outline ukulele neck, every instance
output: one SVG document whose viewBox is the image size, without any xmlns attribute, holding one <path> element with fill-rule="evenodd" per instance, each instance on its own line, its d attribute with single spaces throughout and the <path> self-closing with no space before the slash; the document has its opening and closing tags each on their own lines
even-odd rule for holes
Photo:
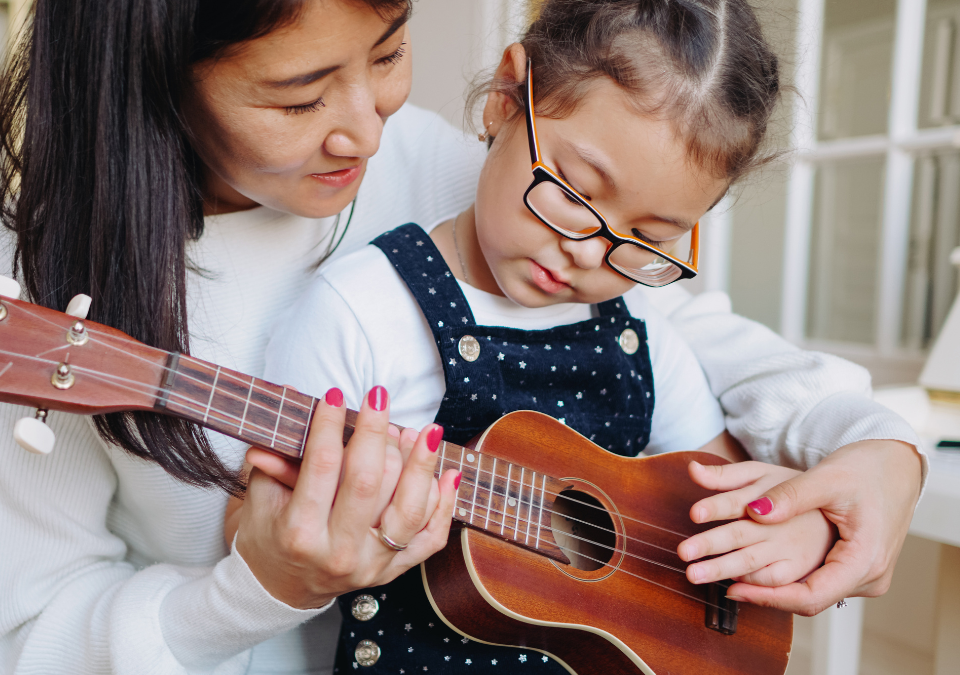
<svg viewBox="0 0 960 675">
<path fill-rule="evenodd" d="M 308 430 L 318 401 L 315 397 L 194 358 L 174 353 L 169 356 L 166 373 L 155 406 L 158 412 L 184 418 L 210 429 L 293 460 L 302 458 Z M 453 518 L 460 522 L 565 562 L 567 558 L 557 546 L 551 533 L 552 503 L 563 487 L 557 479 L 499 459 L 491 452 L 483 453 L 444 441 L 440 444 L 437 476 L 452 468 L 462 473 Z M 344 435 L 345 443 L 352 434 L 357 416 L 356 411 L 348 410 Z"/>
</svg>

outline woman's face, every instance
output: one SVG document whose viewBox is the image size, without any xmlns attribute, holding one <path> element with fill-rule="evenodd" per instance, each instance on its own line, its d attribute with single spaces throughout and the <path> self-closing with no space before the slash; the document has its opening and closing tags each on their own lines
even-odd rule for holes
<svg viewBox="0 0 960 675">
<path fill-rule="evenodd" d="M 685 143 L 676 132 L 674 122 L 641 115 L 629 97 L 610 80 L 599 78 L 574 113 L 562 119 L 536 118 L 543 162 L 561 175 L 622 231 L 637 230 L 645 239 L 669 251 L 724 194 L 728 183 L 691 164 Z M 499 291 L 522 306 L 535 307 L 565 302 L 596 303 L 617 297 L 636 285 L 610 268 L 603 260 L 610 245 L 603 237 L 577 241 L 563 237 L 541 223 L 524 205 L 523 196 L 533 177 L 523 114 L 507 121 L 506 116 L 516 110 L 512 104 L 488 104 L 485 115 L 497 137 L 481 173 L 475 208 L 476 240 Z M 515 59 L 518 64 L 508 76 L 521 81 L 525 73 L 525 60 Z"/>
<path fill-rule="evenodd" d="M 412 81 L 409 34 L 404 18 L 382 17 L 365 4 L 346 0 L 308 0 L 296 21 L 265 36 L 234 47 L 221 56 L 199 63 L 194 69 L 194 90 L 186 112 L 196 149 L 205 165 L 204 191 L 205 213 L 226 213 L 262 205 L 297 215 L 316 218 L 338 214 L 356 196 L 369 158 L 377 152 L 384 123 L 407 99 Z"/>
</svg>

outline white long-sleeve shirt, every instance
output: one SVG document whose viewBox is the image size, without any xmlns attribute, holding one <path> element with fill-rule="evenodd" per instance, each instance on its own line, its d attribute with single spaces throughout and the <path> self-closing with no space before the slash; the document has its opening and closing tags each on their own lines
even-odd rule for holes
<svg viewBox="0 0 960 675">
<path fill-rule="evenodd" d="M 86 418 L 51 412 L 50 423 L 59 438 L 54 452 L 46 457 L 31 456 L 12 441 L 14 421 L 33 411 L 0 403 L 0 673 L 48 675 L 116 672 L 121 675 L 200 673 L 329 673 L 338 618 L 335 612 L 298 611 L 275 600 L 260 586 L 236 551 L 227 551 L 221 534 L 226 494 L 181 485 L 155 466 L 101 442 Z M 650 297 L 691 345 L 727 415 L 727 425 L 757 458 L 805 468 L 842 445 L 859 439 L 884 438 L 918 443 L 905 421 L 870 401 L 867 371 L 832 357 L 799 351 L 765 328 L 731 313 L 725 296 L 712 294 L 691 299 L 681 288 L 652 291 Z M 189 251 L 206 275 L 191 276 L 189 298 L 192 354 L 253 375 L 261 374 L 267 335 L 279 314 L 299 296 L 333 219 L 310 220 L 261 209 L 207 219 L 205 234 Z M 406 106 L 387 123 L 379 154 L 371 160 L 350 230 L 337 255 L 355 250 L 382 232 L 407 221 L 428 222 L 467 206 L 473 198 L 483 146 L 468 142 L 436 116 Z M 236 441 L 211 433 L 213 446 L 228 465 L 239 466 L 245 447 Z M 0 231 L 0 271 L 10 274 L 12 243 L 8 231 Z"/>
</svg>

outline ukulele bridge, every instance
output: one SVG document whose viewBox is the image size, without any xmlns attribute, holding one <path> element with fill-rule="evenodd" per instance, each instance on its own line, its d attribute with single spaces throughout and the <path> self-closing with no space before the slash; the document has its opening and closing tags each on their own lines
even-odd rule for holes
<svg viewBox="0 0 960 675">
<path fill-rule="evenodd" d="M 726 587 L 718 583 L 713 583 L 708 585 L 705 622 L 706 627 L 726 635 L 732 635 L 736 633 L 739 609 L 738 602 L 727 598 L 725 594 Z"/>
</svg>

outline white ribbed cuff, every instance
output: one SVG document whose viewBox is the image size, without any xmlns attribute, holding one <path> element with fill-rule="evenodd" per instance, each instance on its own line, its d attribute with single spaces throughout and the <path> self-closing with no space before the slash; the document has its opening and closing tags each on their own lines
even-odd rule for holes
<svg viewBox="0 0 960 675">
<path fill-rule="evenodd" d="M 923 450 L 920 438 L 906 420 L 881 404 L 856 393 L 838 393 L 829 397 L 813 408 L 805 417 L 801 425 L 787 440 L 788 447 L 802 449 L 807 466 L 812 466 L 836 450 L 852 443 L 871 440 L 884 440 L 899 441 L 914 447 L 921 459 L 921 496 L 925 487 L 929 470 L 929 459 Z"/>
<path fill-rule="evenodd" d="M 210 667 L 249 649 L 266 640 L 294 628 L 328 609 L 334 601 L 319 609 L 301 610 L 275 599 L 260 583 L 233 545 L 229 555 L 201 576 L 172 590 L 164 601 L 161 613 L 161 623 L 165 638 L 180 662 L 188 666 Z"/>
</svg>

